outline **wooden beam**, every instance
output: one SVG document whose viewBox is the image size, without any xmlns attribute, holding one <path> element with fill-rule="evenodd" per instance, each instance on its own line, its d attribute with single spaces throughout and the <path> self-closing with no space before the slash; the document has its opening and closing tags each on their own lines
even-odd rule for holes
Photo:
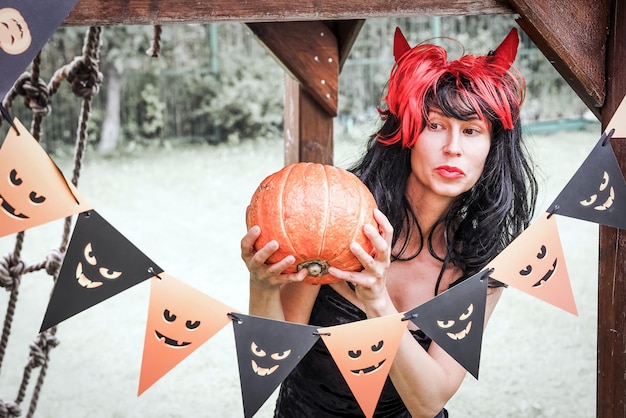
<svg viewBox="0 0 626 418">
<path fill-rule="evenodd" d="M 512 7 L 520 16 L 518 23 L 588 107 L 599 117 L 605 98 L 606 31 L 609 23 L 609 5 L 612 0 L 543 0 L 539 1 L 527 0 L 509 0 Z"/>
<path fill-rule="evenodd" d="M 364 19 L 358 19 L 360 20 L 336 21 L 332 21 L 326 22 L 333 31 L 337 39 L 339 60 L 339 70 L 340 72 L 349 55 L 352 48 L 366 20 Z"/>
<path fill-rule="evenodd" d="M 626 230 L 600 226 L 599 242 L 598 325 L 597 341 L 598 359 L 597 418 L 626 418 Z M 626 23 L 626 3 L 622 1 L 614 1 L 607 45 L 607 91 L 606 100 L 601 113 L 601 121 L 604 130 L 626 93 L 626 79 L 623 75 L 626 58 L 626 38 L 623 33 Z M 622 171 L 626 172 L 626 138 L 612 138 L 611 143 Z"/>
<path fill-rule="evenodd" d="M 270 0 L 260 1 L 223 0 L 80 0 L 65 21 L 64 25 L 77 26 L 101 26 L 122 24 L 129 25 L 143 25 L 185 23 L 201 23 L 221 21 L 261 22 L 280 21 L 345 20 L 390 17 L 402 17 L 432 15 L 468 15 L 513 13 L 506 0 L 458 0 L 452 1 L 430 0 L 341 0 Z"/>
<path fill-rule="evenodd" d="M 283 22 L 249 23 L 248 26 L 252 31 L 268 48 L 289 73 L 296 78 L 320 106 L 331 116 L 336 116 L 338 104 L 339 53 L 337 38 L 331 29 L 322 21 L 312 21 L 310 22 Z"/>
<path fill-rule="evenodd" d="M 298 81 L 286 74 L 285 87 L 285 126 L 284 130 L 285 140 L 285 165 L 302 161 L 326 164 L 333 164 L 333 117 L 323 110 L 319 105 L 303 88 Z"/>
</svg>

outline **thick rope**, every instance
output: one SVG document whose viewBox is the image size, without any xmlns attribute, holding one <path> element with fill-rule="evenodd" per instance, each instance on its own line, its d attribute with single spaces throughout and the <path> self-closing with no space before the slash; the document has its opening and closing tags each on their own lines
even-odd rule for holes
<svg viewBox="0 0 626 418">
<path fill-rule="evenodd" d="M 154 25 L 153 30 L 153 36 L 150 48 L 146 52 L 149 56 L 154 58 L 159 57 L 161 46 L 161 37 L 162 29 L 161 25 Z"/>
<path fill-rule="evenodd" d="M 10 418 L 19 417 L 21 414 L 21 410 L 18 404 L 11 402 L 5 402 L 0 399 L 0 418 Z"/>
<path fill-rule="evenodd" d="M 82 98 L 81 112 L 77 130 L 72 183 L 77 186 L 87 141 L 87 125 L 90 117 L 92 96 L 99 92 L 103 76 L 98 70 L 101 27 L 90 27 L 86 35 L 82 55 L 55 72 L 50 82 L 46 85 L 40 78 L 40 61 L 39 54 L 33 61 L 31 73 L 24 73 L 16 82 L 5 98 L 3 105 L 8 109 L 17 96 L 23 96 L 25 104 L 33 113 L 32 134 L 38 141 L 41 133 L 41 121 L 50 111 L 50 98 L 58 89 L 64 79 L 68 81 L 74 94 Z M 14 251 L 0 260 L 0 286 L 11 292 L 0 342 L 0 368 L 6 350 L 16 305 L 22 275 L 28 273 L 43 269 L 56 281 L 69 240 L 71 221 L 71 217 L 66 217 L 60 248 L 51 250 L 44 261 L 28 266 L 20 257 L 24 239 L 24 232 L 17 233 Z M 24 400 L 32 372 L 35 368 L 39 368 L 39 374 L 33 391 L 27 417 L 32 417 L 36 409 L 40 393 L 47 371 L 50 350 L 59 344 L 56 334 L 56 326 L 39 334 L 30 347 L 29 363 L 25 366 L 22 380 L 15 402 L 5 402 L 0 399 L 0 418 L 13 418 L 21 415 L 20 404 Z"/>
</svg>

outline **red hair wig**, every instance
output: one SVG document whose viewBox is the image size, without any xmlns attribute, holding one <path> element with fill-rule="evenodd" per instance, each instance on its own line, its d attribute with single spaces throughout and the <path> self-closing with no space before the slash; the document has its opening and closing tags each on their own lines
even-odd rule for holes
<svg viewBox="0 0 626 418">
<path fill-rule="evenodd" d="M 524 79 L 512 65 L 516 55 L 519 41 L 517 31 L 514 27 L 498 48 L 484 57 L 468 54 L 452 61 L 447 61 L 447 53 L 442 47 L 431 44 L 421 44 L 411 48 L 399 28 L 397 28 L 394 43 L 394 56 L 396 62 L 391 72 L 385 99 L 387 110 L 381 111 L 383 118 L 395 117 L 399 123 L 399 129 L 387 136 L 379 136 L 378 141 L 388 145 L 401 141 L 404 148 L 413 146 L 424 126 L 430 105 L 442 107 L 437 91 L 445 87 L 457 97 L 445 98 L 464 108 L 464 115 L 475 114 L 482 119 L 489 121 L 492 126 L 498 122 L 506 130 L 511 130 L 519 117 L 519 109 L 524 99 L 525 85 Z"/>
</svg>

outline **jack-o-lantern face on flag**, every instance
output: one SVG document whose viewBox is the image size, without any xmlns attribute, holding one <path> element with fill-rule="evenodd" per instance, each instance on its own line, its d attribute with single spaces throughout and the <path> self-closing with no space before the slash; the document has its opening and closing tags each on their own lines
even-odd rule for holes
<svg viewBox="0 0 626 418">
<path fill-rule="evenodd" d="M 486 267 L 493 269 L 491 277 L 545 301 L 577 316 L 577 312 L 556 221 L 557 216 L 544 213 L 539 217 L 495 258 Z"/>
<path fill-rule="evenodd" d="M 142 393 L 229 323 L 228 313 L 234 310 L 230 307 L 222 303 L 166 273 L 161 273 L 151 279 L 149 308 L 145 336 L 138 395 Z"/>
<path fill-rule="evenodd" d="M 377 404 L 383 387 L 396 354 L 403 334 L 407 328 L 406 321 L 402 321 L 403 314 L 399 314 L 364 320 L 318 329 L 323 341 L 366 417 L 372 417 Z"/>
<path fill-rule="evenodd" d="M 612 131 L 607 134 L 603 134 L 587 158 L 550 206 L 548 212 L 619 228 L 626 228 L 626 184 L 610 142 Z"/>
<path fill-rule="evenodd" d="M 316 332 L 316 327 L 239 314 L 235 314 L 232 321 L 236 344 L 243 404 L 245 417 L 252 417 L 280 384 L 300 361 L 319 338 Z"/>
<path fill-rule="evenodd" d="M 406 318 L 411 320 L 430 338 L 476 378 L 478 377 L 485 313 L 488 278 L 487 271 L 482 271 L 406 313 Z"/>
<path fill-rule="evenodd" d="M 163 271 L 160 268 L 95 211 L 91 210 L 79 214 L 65 257 L 52 293 L 40 331 L 41 332 L 80 312 L 97 304 Z"/>
<path fill-rule="evenodd" d="M 76 4 L 78 0 L 3 0 L 0 5 L 0 63 L 0 103 L 16 80 L 32 61 L 35 56 L 43 47 L 49 38 L 69 14 Z"/>
<path fill-rule="evenodd" d="M 0 237 L 14 233 L 58 219 L 73 215 L 91 208 L 78 193 L 74 186 L 64 178 L 61 172 L 49 156 L 21 123 L 16 119 L 14 123 L 20 134 L 10 127 L 0 150 Z"/>
</svg>

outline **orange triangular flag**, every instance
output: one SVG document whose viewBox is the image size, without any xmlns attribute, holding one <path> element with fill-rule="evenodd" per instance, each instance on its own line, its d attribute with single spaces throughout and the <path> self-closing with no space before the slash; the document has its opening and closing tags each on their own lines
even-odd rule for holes
<svg viewBox="0 0 626 418">
<path fill-rule="evenodd" d="M 399 346 L 401 338 L 407 326 L 407 321 L 403 321 L 403 313 L 317 329 L 324 342 L 366 417 L 373 416 L 384 384 Z"/>
<path fill-rule="evenodd" d="M 228 306 L 210 297 L 164 272 L 151 279 L 150 299 L 139 385 L 138 396 L 214 335 L 232 320 L 227 314 L 234 311 Z"/>
<path fill-rule="evenodd" d="M 494 269 L 490 276 L 497 280 L 510 285 L 529 294 L 545 301 L 577 316 L 577 312 L 556 221 L 556 215 L 544 213 L 485 267 Z"/>
<path fill-rule="evenodd" d="M 625 96 L 612 117 L 607 126 L 605 132 L 608 132 L 612 129 L 616 129 L 612 137 L 619 138 L 626 138 L 626 96 Z"/>
<path fill-rule="evenodd" d="M 0 237 L 14 233 L 58 219 L 73 215 L 77 213 L 92 209 L 78 193 L 74 186 L 66 180 L 54 162 L 27 130 L 16 118 L 14 123 L 19 132 L 12 128 L 8 132 L 0 150 Z"/>
</svg>

